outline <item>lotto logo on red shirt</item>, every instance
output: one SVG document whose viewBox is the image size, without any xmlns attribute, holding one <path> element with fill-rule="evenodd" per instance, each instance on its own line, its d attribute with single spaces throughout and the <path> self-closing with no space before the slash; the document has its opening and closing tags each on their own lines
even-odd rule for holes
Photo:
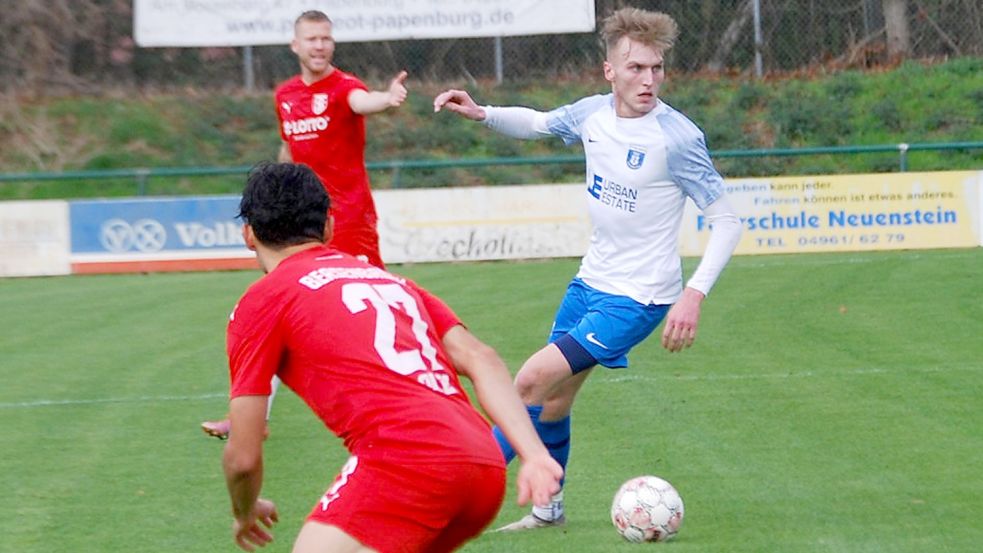
<svg viewBox="0 0 983 553">
<path fill-rule="evenodd" d="M 318 116 L 316 117 L 310 117 L 292 120 L 283 120 L 283 127 L 284 135 L 289 137 L 293 136 L 295 139 L 316 138 L 317 132 L 326 130 L 329 124 L 330 118 L 325 116 Z"/>
</svg>

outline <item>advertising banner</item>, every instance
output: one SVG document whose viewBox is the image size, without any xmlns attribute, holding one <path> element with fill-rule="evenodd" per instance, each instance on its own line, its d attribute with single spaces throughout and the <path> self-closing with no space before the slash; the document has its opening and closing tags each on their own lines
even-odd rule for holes
<svg viewBox="0 0 983 553">
<path fill-rule="evenodd" d="M 527 185 L 415 190 L 397 190 L 377 191 L 374 196 L 378 208 L 381 255 L 386 263 L 563 257 L 578 257 L 586 251 L 590 230 L 582 185 Z"/>
<path fill-rule="evenodd" d="M 591 32 L 595 26 L 594 0 L 242 0 L 134 0 L 134 33 L 137 44 L 143 47 L 171 47 L 234 46 L 288 44 L 293 36 L 294 21 L 306 10 L 321 10 L 333 20 L 333 33 L 337 42 L 350 42 L 413 39 L 510 36 Z"/>
<path fill-rule="evenodd" d="M 755 179 L 729 179 L 726 183 L 728 195 L 744 221 L 744 234 L 735 254 L 759 254 L 973 247 L 981 244 L 980 202 L 981 172 L 903 173 L 796 177 L 774 177 Z M 684 215 L 680 249 L 685 256 L 701 256 L 709 235 L 706 221 L 690 201 Z"/>
<path fill-rule="evenodd" d="M 65 275 L 70 273 L 69 262 L 69 231 L 67 222 L 68 203 L 63 201 L 17 201 L 0 203 L 0 276 L 22 276 Z"/>
<path fill-rule="evenodd" d="M 245 247 L 241 232 L 241 224 L 235 217 L 238 211 L 239 196 L 217 196 L 184 199 L 156 198 L 133 200 L 111 200 L 73 201 L 68 204 L 71 229 L 71 264 L 74 273 L 155 271 L 245 268 L 255 267 L 254 254 Z"/>
<path fill-rule="evenodd" d="M 729 179 L 725 184 L 730 199 L 742 218 L 744 233 L 736 251 L 737 255 L 978 247 L 983 244 L 983 171 L 910 173 Z M 0 277 L 85 273 L 257 269 L 254 253 L 245 248 L 237 218 L 239 196 L 109 200 L 0 202 Z M 378 212 L 381 255 L 386 264 L 567 257 L 581 257 L 587 250 L 591 231 L 583 184 L 557 184 L 373 191 Z M 680 253 L 685 256 L 702 256 L 709 234 L 707 222 L 691 202 L 686 203 L 680 235 Z"/>
</svg>

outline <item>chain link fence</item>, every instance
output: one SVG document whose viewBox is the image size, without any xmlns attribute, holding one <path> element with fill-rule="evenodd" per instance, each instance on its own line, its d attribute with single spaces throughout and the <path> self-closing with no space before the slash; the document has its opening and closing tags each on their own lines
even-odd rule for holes
<svg viewBox="0 0 983 553">
<path fill-rule="evenodd" d="M 865 67 L 890 63 L 902 57 L 939 59 L 983 55 L 983 3 L 978 0 L 723 0 L 703 3 L 689 0 L 595 0 L 598 20 L 624 4 L 673 14 L 683 33 L 669 61 L 673 71 L 749 74 L 765 73 Z M 254 87 L 265 90 L 297 72 L 297 61 L 287 46 L 270 46 L 243 48 L 138 48 L 132 38 L 132 3 L 128 0 L 4 0 L 0 20 L 0 89 L 9 93 L 98 93 L 107 89 L 191 87 L 211 89 L 242 88 L 245 83 L 244 59 L 249 60 Z M 403 68 L 417 80 L 439 83 L 494 79 L 499 71 L 507 81 L 598 75 L 603 48 L 595 33 L 517 37 L 469 39 L 413 40 L 338 44 L 336 64 L 372 83 L 381 83 Z M 501 47 L 501 58 L 496 58 L 496 47 Z"/>
</svg>

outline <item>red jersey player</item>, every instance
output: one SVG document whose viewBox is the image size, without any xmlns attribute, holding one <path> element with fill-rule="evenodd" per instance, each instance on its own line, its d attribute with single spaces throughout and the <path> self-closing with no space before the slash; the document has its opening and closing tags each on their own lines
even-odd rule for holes
<svg viewBox="0 0 983 553">
<path fill-rule="evenodd" d="M 247 551 L 272 539 L 267 529 L 278 519 L 274 503 L 259 497 L 267 399 L 275 373 L 302 398 L 327 427 L 342 438 L 351 455 L 334 482 L 314 506 L 294 545 L 294 553 L 316 553 L 332 551 L 427 552 L 451 551 L 479 533 L 496 516 L 504 495 L 505 463 L 488 423 L 471 405 L 457 375 L 467 375 L 484 410 L 516 446 L 523 463 L 518 474 L 519 501 L 547 504 L 563 473 L 537 436 L 498 354 L 469 333 L 446 304 L 413 283 L 323 244 L 332 232 L 330 218 L 326 217 L 329 200 L 313 171 L 300 164 L 268 164 L 257 167 L 249 176 L 240 205 L 244 239 L 267 274 L 245 292 L 230 317 L 227 342 L 231 380 L 230 418 L 234 427 L 223 454 L 223 466 L 232 503 L 235 542 Z"/>
<path fill-rule="evenodd" d="M 313 169 L 331 197 L 335 231 L 330 245 L 384 269 L 379 249 L 376 212 L 364 159 L 365 135 L 364 116 L 400 106 L 408 95 L 403 83 L 407 75 L 405 71 L 396 76 L 387 91 L 371 91 L 357 78 L 340 70 L 332 65 L 335 46 L 331 20 L 322 12 L 314 10 L 302 13 L 295 22 L 295 34 L 290 47 L 299 60 L 301 73 L 281 84 L 274 93 L 282 141 L 278 161 L 303 163 Z M 230 431 L 229 419 L 205 422 L 200 425 L 206 434 L 225 440 Z M 268 416 L 279 380 L 273 379 Z"/>
<path fill-rule="evenodd" d="M 371 91 L 357 78 L 340 70 L 332 65 L 335 44 L 332 32 L 332 22 L 322 11 L 306 11 L 295 21 L 295 35 L 290 47 L 298 57 L 301 73 L 279 85 L 275 92 L 275 103 L 283 142 L 278 159 L 282 162 L 291 161 L 308 165 L 317 174 L 332 200 L 332 214 L 335 220 L 335 234 L 330 245 L 357 257 L 362 256 L 371 264 L 382 267 L 376 226 L 377 218 L 364 159 L 365 135 L 364 116 L 400 106 L 406 100 L 407 92 L 403 84 L 407 75 L 404 70 L 392 82 L 387 91 Z"/>
</svg>

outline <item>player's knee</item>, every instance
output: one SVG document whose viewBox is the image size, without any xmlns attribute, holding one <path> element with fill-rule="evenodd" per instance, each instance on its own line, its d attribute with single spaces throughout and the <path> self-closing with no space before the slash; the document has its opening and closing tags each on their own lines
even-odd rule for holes
<svg viewBox="0 0 983 553">
<path fill-rule="evenodd" d="M 520 370 L 520 372 L 516 375 L 514 383 L 517 392 L 520 397 L 527 405 L 531 403 L 533 393 L 535 389 L 535 380 L 528 374 Z"/>
<path fill-rule="evenodd" d="M 515 379 L 515 387 L 520 397 L 528 405 L 542 405 L 559 380 L 556 378 L 555 371 L 551 371 L 548 367 L 540 366 L 531 366 L 527 364 L 521 368 Z"/>
</svg>

